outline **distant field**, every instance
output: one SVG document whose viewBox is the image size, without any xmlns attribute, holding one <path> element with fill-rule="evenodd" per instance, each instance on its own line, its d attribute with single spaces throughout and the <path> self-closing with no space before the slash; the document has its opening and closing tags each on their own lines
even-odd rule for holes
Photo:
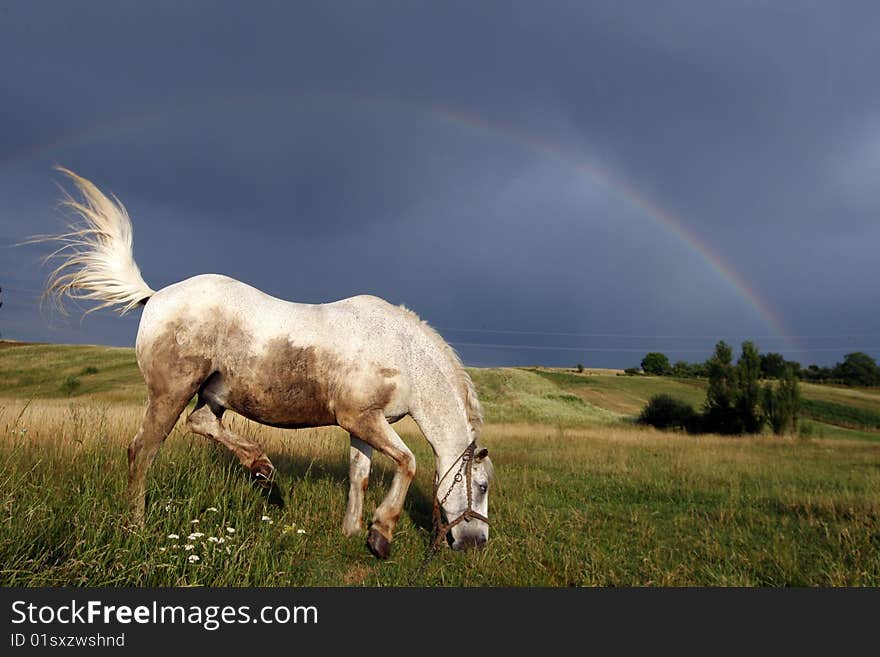
<svg viewBox="0 0 880 657">
<path fill-rule="evenodd" d="M 62 387 L 68 377 L 76 377 L 81 384 L 73 392 L 73 396 L 98 396 L 109 401 L 142 401 L 145 397 L 144 384 L 135 360 L 133 349 L 96 346 L 75 346 L 36 344 L 23 344 L 0 340 L 0 396 L 24 398 L 62 398 L 70 396 Z M 89 368 L 98 370 L 93 373 Z"/>
<path fill-rule="evenodd" d="M 554 426 L 575 427 L 598 423 L 618 423 L 636 418 L 651 396 L 662 393 L 670 394 L 700 408 L 705 398 L 706 380 L 670 377 L 628 376 L 612 370 L 587 370 L 581 374 L 572 370 L 541 368 L 471 368 L 470 372 L 477 386 L 488 422 L 496 423 L 535 423 Z M 116 402 L 144 402 L 145 391 L 132 349 L 95 346 L 31 345 L 0 341 L 0 397 L 27 399 L 97 399 Z M 880 440 L 880 389 L 864 389 L 802 383 L 802 393 L 806 401 L 804 416 L 816 437 Z M 65 381 L 72 376 L 79 382 L 73 390 L 65 389 Z"/>
<path fill-rule="evenodd" d="M 632 425 L 631 418 L 651 395 L 668 391 L 699 406 L 704 382 L 555 369 L 472 369 L 488 420 L 482 440 L 490 448 L 498 473 L 491 492 L 491 539 L 480 553 L 440 552 L 416 585 L 762 585 L 880 585 L 880 431 L 871 428 L 880 407 L 879 391 L 803 386 L 814 431 L 809 438 L 763 436 L 747 438 L 666 434 Z M 126 447 L 143 413 L 143 388 L 131 349 L 0 344 L 0 586 L 109 585 L 407 585 L 428 545 L 432 464 L 430 450 L 411 420 L 395 426 L 417 455 L 419 468 L 388 562 L 376 562 L 359 539 L 346 539 L 340 531 L 347 487 L 347 436 L 335 429 L 288 431 L 265 428 L 231 415 L 236 430 L 259 439 L 278 467 L 288 503 L 284 509 L 268 506 L 227 452 L 177 426 L 164 447 L 148 480 L 148 519 L 143 531 L 127 528 L 125 511 Z M 387 459 L 377 455 L 366 503 L 368 516 L 391 481 Z M 205 536 L 186 540 L 195 526 Z M 72 388 L 64 382 L 72 376 L 80 381 Z"/>
</svg>

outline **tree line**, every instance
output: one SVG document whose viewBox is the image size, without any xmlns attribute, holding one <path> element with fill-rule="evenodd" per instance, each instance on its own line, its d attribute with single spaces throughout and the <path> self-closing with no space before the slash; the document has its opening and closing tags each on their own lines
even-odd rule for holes
<svg viewBox="0 0 880 657">
<path fill-rule="evenodd" d="M 758 367 L 761 379 L 773 379 L 780 380 L 790 371 L 797 380 L 814 383 L 834 383 L 852 386 L 880 386 L 880 368 L 871 356 L 862 352 L 855 352 L 845 355 L 844 360 L 831 367 L 821 367 L 814 364 L 805 368 L 795 361 L 786 360 L 780 353 L 772 353 L 758 354 Z M 681 360 L 671 364 L 667 356 L 660 352 L 648 352 L 640 363 L 642 373 L 660 376 L 671 376 L 683 378 L 708 378 L 710 374 L 709 366 L 712 359 L 702 363 L 689 363 Z M 641 372 L 635 367 L 625 370 L 627 374 L 636 374 Z M 726 344 L 722 340 L 719 345 Z"/>
<path fill-rule="evenodd" d="M 700 411 L 683 401 L 666 394 L 657 395 L 651 398 L 639 417 L 639 422 L 664 429 L 677 428 L 693 433 L 748 434 L 761 432 L 767 424 L 777 434 L 793 433 L 797 431 L 801 405 L 799 381 L 792 366 L 785 366 L 778 377 L 767 377 L 763 375 L 761 355 L 751 341 L 742 342 L 742 352 L 734 365 L 732 348 L 722 340 L 716 346 L 712 357 L 703 364 L 705 374 L 709 381 L 705 401 Z M 658 362 L 656 358 L 646 363 L 651 367 Z"/>
</svg>

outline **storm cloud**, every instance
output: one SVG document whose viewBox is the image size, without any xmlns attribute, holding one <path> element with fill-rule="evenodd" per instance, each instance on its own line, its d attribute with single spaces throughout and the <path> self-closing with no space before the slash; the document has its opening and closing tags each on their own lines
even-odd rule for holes
<svg viewBox="0 0 880 657">
<path fill-rule="evenodd" d="M 100 2 L 9 5 L 0 10 L 0 327 L 3 338 L 132 345 L 138 317 L 117 318 L 107 311 L 66 319 L 38 306 L 46 247 L 14 246 L 32 234 L 57 232 L 63 225 L 54 164 L 71 168 L 122 199 L 134 221 L 136 259 L 154 289 L 204 271 L 227 273 L 283 298 L 315 303 L 368 292 L 415 309 L 454 343 L 467 363 L 630 366 L 649 350 L 664 350 L 672 359 L 704 360 L 719 337 L 735 343 L 747 338 L 806 363 L 832 363 L 856 348 L 880 358 L 880 86 L 879 9 L 875 3 L 664 3 Z"/>
</svg>

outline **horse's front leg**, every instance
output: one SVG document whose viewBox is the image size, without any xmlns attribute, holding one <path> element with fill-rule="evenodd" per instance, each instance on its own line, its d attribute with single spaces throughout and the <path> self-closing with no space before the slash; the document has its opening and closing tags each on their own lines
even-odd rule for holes
<svg viewBox="0 0 880 657">
<path fill-rule="evenodd" d="M 389 556 L 393 532 L 398 522 L 409 486 L 416 473 L 416 461 L 413 454 L 379 411 L 372 411 L 347 418 L 340 418 L 340 425 L 369 446 L 385 454 L 398 465 L 390 489 L 381 503 L 377 508 L 367 538 L 367 546 L 376 557 L 383 559 Z M 362 486 L 366 478 L 352 480 L 352 490 L 356 484 Z M 368 473 L 370 460 L 364 459 Z M 362 506 L 363 489 L 358 495 Z"/>
<path fill-rule="evenodd" d="M 342 531 L 347 536 L 354 536 L 362 531 L 363 506 L 365 492 L 368 486 L 373 447 L 351 434 L 350 439 L 350 482 L 347 508 L 343 522 Z"/>
</svg>

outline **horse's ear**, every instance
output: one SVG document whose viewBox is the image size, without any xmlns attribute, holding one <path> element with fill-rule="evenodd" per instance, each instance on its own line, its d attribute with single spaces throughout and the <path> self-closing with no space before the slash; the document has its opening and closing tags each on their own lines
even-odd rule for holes
<svg viewBox="0 0 880 657">
<path fill-rule="evenodd" d="M 483 448 L 479 450 L 478 450 L 476 454 L 475 455 L 475 459 L 478 463 L 484 459 L 488 456 L 488 450 L 487 448 Z"/>
</svg>

